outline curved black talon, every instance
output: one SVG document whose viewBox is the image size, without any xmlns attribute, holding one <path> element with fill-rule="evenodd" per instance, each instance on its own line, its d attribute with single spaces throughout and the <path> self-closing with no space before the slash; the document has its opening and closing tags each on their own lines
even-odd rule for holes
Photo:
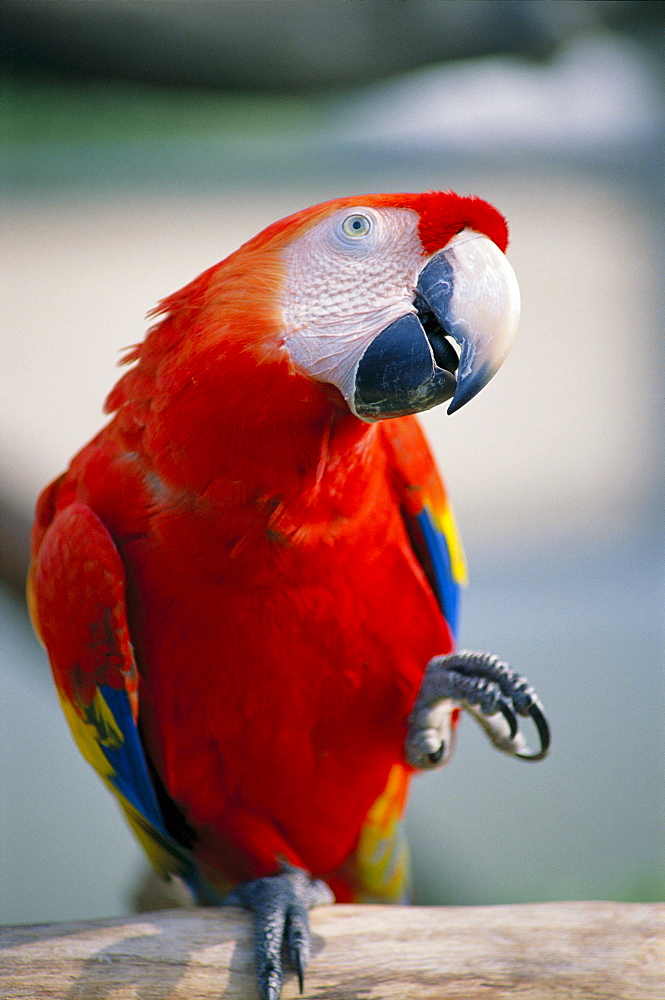
<svg viewBox="0 0 665 1000">
<path fill-rule="evenodd" d="M 458 671 L 464 679 L 464 683 L 458 685 L 459 693 L 463 693 L 462 701 L 471 711 L 477 705 L 486 717 L 499 710 L 510 726 L 508 742 L 515 746 L 506 745 L 506 739 L 485 725 L 487 733 L 499 748 L 523 760 L 535 761 L 545 758 L 550 746 L 550 730 L 538 698 L 533 688 L 526 679 L 512 670 L 508 665 L 493 654 L 460 651 L 445 660 L 454 660 L 454 670 L 450 671 L 451 677 Z M 515 713 L 523 717 L 531 717 L 539 734 L 540 748 L 536 753 L 517 745 L 518 727 Z M 456 687 L 453 681 L 449 688 Z"/>
<path fill-rule="evenodd" d="M 334 902 L 332 892 L 326 884 L 301 869 L 285 865 L 280 873 L 241 884 L 224 899 L 224 905 L 236 905 L 252 910 L 255 917 L 254 944 L 259 993 L 263 1000 L 279 1000 L 283 983 L 282 951 L 286 950 L 290 964 L 296 970 L 301 994 L 304 986 L 304 973 L 310 959 L 310 938 L 308 912 L 313 906 Z"/>
<path fill-rule="evenodd" d="M 500 700 L 497 705 L 498 709 L 506 720 L 510 728 L 509 738 L 513 740 L 517 734 L 518 728 L 518 724 L 516 716 L 507 703 L 502 700 Z"/>
<path fill-rule="evenodd" d="M 414 766 L 422 768 L 432 767 L 448 758 L 452 751 L 444 755 L 443 749 L 447 742 L 452 746 L 449 731 L 445 731 L 446 712 L 441 710 L 442 703 L 447 701 L 461 705 L 476 719 L 498 749 L 524 760 L 537 761 L 546 757 L 550 744 L 550 730 L 543 710 L 535 691 L 526 679 L 509 668 L 507 664 L 492 654 L 461 651 L 445 656 L 435 657 L 428 663 L 419 694 L 410 717 L 406 749 L 407 760 Z M 538 734 L 541 748 L 534 752 L 527 748 L 518 725 L 517 715 L 532 718 Z"/>
<path fill-rule="evenodd" d="M 541 746 L 539 751 L 535 753 L 522 751 L 515 754 L 522 760 L 533 761 L 537 761 L 543 759 L 547 754 L 549 750 L 551 738 L 549 725 L 545 716 L 538 703 L 534 702 L 527 714 L 530 716 L 536 727 L 539 737 Z"/>
</svg>

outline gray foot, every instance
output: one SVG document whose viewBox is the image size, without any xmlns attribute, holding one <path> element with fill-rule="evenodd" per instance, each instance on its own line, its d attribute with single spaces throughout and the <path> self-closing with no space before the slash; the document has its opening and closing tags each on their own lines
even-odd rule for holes
<svg viewBox="0 0 665 1000">
<path fill-rule="evenodd" d="M 504 752 L 522 759 L 534 761 L 546 757 L 550 743 L 549 727 L 537 695 L 526 679 L 513 671 L 493 654 L 460 651 L 451 655 L 435 657 L 428 663 L 418 696 L 409 719 L 409 728 L 406 744 L 406 758 L 412 766 L 423 769 L 440 766 L 448 760 L 454 747 L 454 733 L 450 723 L 452 710 L 457 706 L 463 707 L 478 721 L 496 747 Z M 535 752 L 529 750 L 519 729 L 516 716 L 531 717 L 538 733 L 541 748 Z"/>
<path fill-rule="evenodd" d="M 310 938 L 308 912 L 313 906 L 334 903 L 333 893 L 325 883 L 312 877 L 302 869 L 285 866 L 281 873 L 241 884 L 225 898 L 224 904 L 244 907 L 253 911 L 255 918 L 254 942 L 259 992 L 262 1000 L 279 1000 L 283 979 L 282 951 L 284 951 L 291 967 L 296 970 L 301 993 L 303 989 L 304 973 L 310 959 Z"/>
</svg>

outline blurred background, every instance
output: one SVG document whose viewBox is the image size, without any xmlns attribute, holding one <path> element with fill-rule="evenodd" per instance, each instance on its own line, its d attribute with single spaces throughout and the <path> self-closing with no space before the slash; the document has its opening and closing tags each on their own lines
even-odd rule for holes
<svg viewBox="0 0 665 1000">
<path fill-rule="evenodd" d="M 109 795 L 75 748 L 58 705 L 45 656 L 30 628 L 23 596 L 31 512 L 38 492 L 102 424 L 101 402 L 116 379 L 119 351 L 143 337 L 147 310 L 270 222 L 305 205 L 345 194 L 449 187 L 493 201 L 511 220 L 510 257 L 523 289 L 523 318 L 517 342 L 501 373 L 471 405 L 452 417 L 433 411 L 423 418 L 455 503 L 471 566 L 461 645 L 494 650 L 530 678 L 544 701 L 554 731 L 551 757 L 535 767 L 496 754 L 470 720 L 465 720 L 456 757 L 447 769 L 415 780 L 408 817 L 418 901 L 471 904 L 575 898 L 665 899 L 663 485 L 664 155 L 665 4 L 560 0 L 180 0 L 4 0 L 0 13 L 2 41 L 0 439 L 0 920 L 19 923 L 130 913 L 144 869 L 141 854 Z"/>
</svg>

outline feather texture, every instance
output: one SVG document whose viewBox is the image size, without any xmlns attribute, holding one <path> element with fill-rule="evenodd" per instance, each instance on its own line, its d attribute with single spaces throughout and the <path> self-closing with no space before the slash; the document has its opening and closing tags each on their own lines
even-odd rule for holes
<svg viewBox="0 0 665 1000">
<path fill-rule="evenodd" d="M 424 258 L 464 227 L 477 227 L 505 248 L 507 233 L 503 218 L 483 201 L 439 193 L 340 199 L 279 221 L 159 306 L 157 323 L 126 360 L 133 363 L 106 400 L 111 421 L 42 495 L 35 522 L 30 592 L 34 621 L 48 650 L 63 709 L 83 754 L 111 789 L 158 871 L 180 873 L 204 899 L 218 899 L 239 880 L 271 874 L 283 859 L 328 879 L 340 899 L 401 900 L 408 892 L 408 861 L 400 825 L 411 772 L 403 759 L 407 723 L 428 659 L 451 649 L 465 564 L 450 506 L 417 422 L 411 416 L 366 425 L 351 412 L 336 387 L 306 376 L 293 362 L 284 346 L 282 294 L 286 270 L 284 249 L 325 215 L 359 203 L 415 213 Z"/>
</svg>

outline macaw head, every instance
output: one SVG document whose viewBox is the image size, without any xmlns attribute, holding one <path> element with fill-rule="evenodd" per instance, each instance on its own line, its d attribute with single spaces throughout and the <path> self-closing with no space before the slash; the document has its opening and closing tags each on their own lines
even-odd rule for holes
<svg viewBox="0 0 665 1000">
<path fill-rule="evenodd" d="M 278 236 L 290 231 L 290 239 L 281 246 L 284 271 L 280 300 L 283 317 L 283 346 L 295 367 L 316 380 L 337 386 L 352 412 L 366 422 L 420 412 L 450 399 L 449 414 L 460 408 L 486 385 L 504 361 L 516 332 L 521 304 L 515 275 L 504 254 L 508 240 L 506 220 L 487 202 L 445 191 L 420 194 L 376 195 L 335 200 L 285 220 Z"/>
<path fill-rule="evenodd" d="M 304 428 L 304 407 L 317 420 L 333 406 L 366 422 L 420 412 L 450 399 L 449 412 L 455 411 L 479 392 L 501 366 L 514 337 L 519 315 L 519 294 L 515 276 L 504 254 L 508 240 L 506 220 L 488 202 L 444 191 L 418 194 L 379 194 L 339 199 L 309 208 L 271 225 L 162 303 L 152 314 L 164 317 L 124 360 L 139 362 L 118 383 L 107 399 L 107 412 L 124 409 L 138 427 L 146 422 L 166 440 L 186 439 L 189 451 L 200 429 L 231 420 L 263 428 L 290 420 L 293 428 Z"/>
</svg>

